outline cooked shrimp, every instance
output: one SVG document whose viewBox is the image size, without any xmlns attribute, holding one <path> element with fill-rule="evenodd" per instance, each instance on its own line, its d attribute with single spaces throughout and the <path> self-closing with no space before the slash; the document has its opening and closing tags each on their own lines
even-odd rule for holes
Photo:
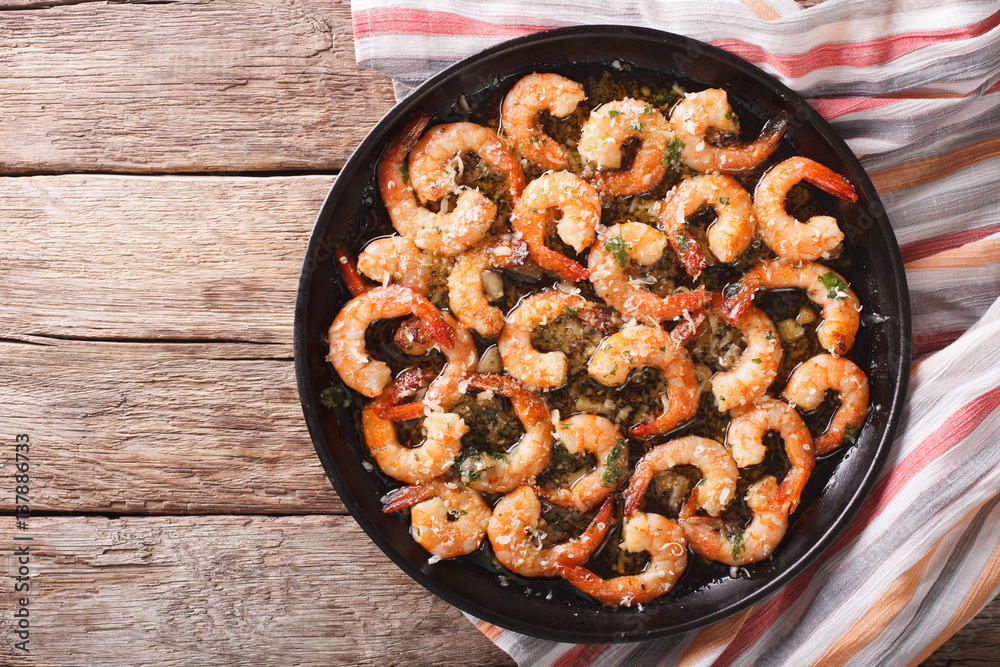
<svg viewBox="0 0 1000 667">
<path fill-rule="evenodd" d="M 718 410 L 722 412 L 754 401 L 764 394 L 777 375 L 783 355 L 778 335 L 773 323 L 763 311 L 749 303 L 742 316 L 729 322 L 739 330 L 743 336 L 746 346 L 737 363 L 730 370 L 717 372 L 711 379 L 713 392 Z M 713 309 L 725 318 L 725 314 L 714 304 Z"/>
<path fill-rule="evenodd" d="M 383 511 L 388 513 L 412 506 L 410 532 L 414 540 L 437 558 L 451 558 L 471 553 L 478 549 L 485 535 L 491 512 L 479 493 L 458 483 L 440 478 L 419 485 L 404 487 L 395 491 L 388 496 Z"/>
<path fill-rule="evenodd" d="M 564 118 L 570 115 L 587 96 L 580 85 L 564 77 L 551 73 L 532 73 L 516 82 L 504 99 L 501 112 L 501 123 L 503 132 L 523 157 L 545 171 L 567 169 L 566 150 L 560 143 L 545 133 L 540 122 L 539 114 L 544 111 L 555 118 Z"/>
<path fill-rule="evenodd" d="M 539 352 L 532 343 L 532 334 L 536 328 L 554 321 L 563 316 L 585 317 L 588 312 L 600 310 L 601 306 L 578 295 L 571 295 L 555 289 L 549 289 L 525 297 L 508 313 L 505 324 L 498 341 L 498 349 L 507 372 L 515 378 L 535 388 L 549 388 L 562 386 L 567 380 L 568 362 L 565 354 L 559 351 Z"/>
<path fill-rule="evenodd" d="M 730 263 L 740 256 L 749 245 L 755 228 L 751 198 L 744 188 L 730 176 L 706 174 L 682 181 L 668 196 L 661 209 L 659 220 L 661 227 L 667 234 L 673 248 L 690 274 L 697 276 L 707 264 L 698 244 L 688 230 L 687 218 L 706 205 L 714 209 L 718 218 L 707 229 L 708 247 L 721 262 Z"/>
<path fill-rule="evenodd" d="M 696 93 L 688 93 L 671 111 L 669 125 L 681 147 L 681 159 L 685 165 L 697 171 L 730 174 L 749 170 L 760 164 L 775 150 L 787 127 L 787 120 L 784 115 L 777 116 L 766 124 L 757 140 L 746 145 L 727 147 L 713 145 L 707 138 L 710 130 L 732 135 L 738 134 L 740 130 L 738 121 L 730 106 L 726 91 L 719 89 L 709 89 Z"/>
<path fill-rule="evenodd" d="M 816 409 L 823 402 L 826 390 L 833 390 L 839 393 L 840 405 L 834 414 L 826 431 L 815 439 L 816 455 L 824 455 L 837 448 L 845 441 L 853 443 L 868 412 L 869 384 L 864 372 L 855 364 L 846 358 L 820 354 L 799 365 L 791 375 L 782 394 L 786 400 L 807 411 Z"/>
<path fill-rule="evenodd" d="M 400 236 L 392 236 L 376 239 L 367 244 L 358 256 L 357 265 L 359 271 L 369 278 L 384 285 L 392 283 L 406 285 L 425 296 L 430 295 L 430 283 L 432 271 L 426 257 L 411 240 Z"/>
<path fill-rule="evenodd" d="M 583 266 L 545 245 L 546 223 L 551 210 L 562 216 L 557 223 L 556 230 L 560 238 L 578 253 L 593 244 L 601 217 L 601 199 L 591 185 L 571 173 L 563 171 L 547 173 L 529 183 L 517 203 L 511 216 L 511 224 L 514 230 L 521 233 L 535 262 L 543 269 L 550 271 L 571 282 L 578 282 L 588 277 L 588 272 Z"/>
<path fill-rule="evenodd" d="M 831 257 L 844 238 L 836 219 L 830 216 L 818 215 L 803 223 L 785 211 L 786 195 L 790 188 L 802 180 L 806 181 L 837 197 L 853 202 L 858 199 L 853 186 L 843 177 L 827 167 L 808 158 L 795 156 L 773 167 L 762 176 L 755 189 L 753 208 L 758 221 L 758 231 L 763 242 L 779 256 L 792 262 L 807 261 Z"/>
<path fill-rule="evenodd" d="M 761 261 L 742 278 L 741 298 L 749 299 L 757 288 L 773 289 L 796 288 L 805 290 L 809 298 L 822 309 L 821 322 L 816 330 L 817 340 L 831 354 L 838 356 L 846 354 L 853 346 L 860 322 L 861 304 L 842 275 L 818 263 L 806 262 L 797 265 L 781 259 Z"/>
<path fill-rule="evenodd" d="M 664 234 L 652 226 L 637 222 L 627 222 L 612 226 L 602 233 L 591 250 L 588 261 L 590 279 L 597 295 L 624 315 L 655 326 L 664 321 L 692 315 L 707 304 L 709 295 L 701 288 L 660 298 L 648 290 L 633 285 L 627 277 L 625 271 L 631 261 L 641 266 L 652 266 L 659 262 L 667 246 L 667 240 Z"/>
<path fill-rule="evenodd" d="M 630 196 L 649 191 L 656 187 L 665 175 L 664 150 L 671 137 L 667 122 L 658 109 L 641 100 L 626 98 L 604 104 L 594 109 L 583 126 L 578 146 L 581 157 L 599 170 L 591 179 L 592 184 L 599 193 L 614 196 Z M 628 169 L 620 169 L 623 157 L 621 147 L 631 139 L 639 139 L 640 145 Z"/>
<path fill-rule="evenodd" d="M 379 412 L 384 409 L 397 406 L 404 397 L 413 393 L 429 377 L 427 373 L 418 369 L 412 369 L 403 373 L 363 410 L 362 421 L 364 441 L 376 462 L 384 473 L 395 479 L 411 484 L 426 482 L 442 475 L 453 466 L 455 457 L 462 451 L 461 437 L 469 430 L 463 419 L 455 413 L 436 412 L 429 415 L 424 419 L 425 438 L 419 446 L 407 447 L 399 443 L 394 422 L 381 416 Z"/>
<path fill-rule="evenodd" d="M 778 485 L 774 477 L 768 475 L 749 487 L 745 496 L 747 504 L 752 512 L 752 518 L 748 526 L 738 533 L 728 533 L 721 518 L 697 515 L 693 496 L 683 505 L 679 518 L 689 545 L 698 554 L 731 566 L 739 566 L 763 560 L 771 555 L 786 533 L 788 525 L 788 506 L 776 501 Z"/>
<path fill-rule="evenodd" d="M 813 440 L 808 428 L 796 410 L 786 402 L 779 399 L 765 397 L 754 404 L 744 405 L 730 412 L 732 419 L 727 430 L 727 445 L 731 448 L 733 457 L 740 468 L 763 462 L 767 449 L 762 439 L 767 432 L 774 431 L 780 435 L 791 466 L 780 485 L 776 499 L 778 503 L 787 504 L 789 512 L 794 512 L 797 508 L 802 491 L 815 465 L 816 454 L 813 444 Z"/>
<path fill-rule="evenodd" d="M 602 579 L 585 567 L 559 564 L 558 569 L 562 576 L 579 589 L 608 606 L 629 607 L 634 604 L 645 604 L 670 591 L 687 566 L 686 542 L 683 531 L 677 523 L 658 514 L 637 512 L 624 520 L 622 548 L 631 553 L 649 552 L 650 558 L 643 572 L 633 575 L 618 576 L 607 580 Z"/>
<path fill-rule="evenodd" d="M 670 334 L 660 329 L 644 325 L 636 325 L 627 327 L 603 340 L 588 365 L 588 373 L 599 382 L 607 386 L 617 386 L 624 383 L 632 369 L 650 366 L 660 369 L 667 381 L 667 394 L 662 397 L 664 412 L 653 421 L 634 425 L 628 430 L 632 436 L 643 438 L 669 431 L 693 417 L 697 411 L 700 393 L 699 384 L 695 376 L 693 362 L 685 349 L 673 340 Z"/>
<path fill-rule="evenodd" d="M 495 506 L 486 530 L 494 553 L 502 564 L 514 573 L 527 577 L 558 577 L 557 562 L 577 565 L 584 562 L 600 543 L 609 527 L 614 502 L 609 498 L 582 535 L 548 548 L 541 547 L 544 534 L 539 528 L 541 504 L 532 487 L 525 485 L 505 495 Z"/>
<path fill-rule="evenodd" d="M 626 477 L 629 456 L 627 442 L 616 425 L 604 417 L 591 414 L 577 414 L 559 423 L 556 428 L 555 441 L 573 455 L 593 454 L 597 460 L 597 466 L 579 478 L 568 488 L 535 487 L 538 493 L 554 504 L 571 507 L 580 512 L 587 512 L 606 498 Z"/>
<path fill-rule="evenodd" d="M 414 191 L 423 202 L 437 201 L 458 190 L 456 178 L 461 169 L 461 158 L 467 153 L 475 153 L 488 165 L 506 176 L 509 195 L 514 202 L 521 194 L 525 185 L 525 178 L 519 161 L 507 148 L 500 139 L 495 130 L 470 122 L 459 122 L 435 126 L 428 130 L 415 144 L 410 155 L 409 169 Z"/>
<path fill-rule="evenodd" d="M 625 514 L 630 515 L 635 512 L 654 475 L 679 465 L 693 465 L 702 472 L 702 481 L 694 487 L 695 505 L 716 517 L 728 503 L 735 498 L 739 471 L 731 453 L 725 446 L 715 440 L 698 436 L 686 436 L 659 445 L 648 451 L 636 464 L 625 498 Z"/>
<path fill-rule="evenodd" d="M 542 397 L 532 392 L 511 377 L 489 374 L 475 374 L 468 377 L 468 385 L 486 391 L 492 391 L 506 396 L 511 402 L 517 416 L 525 429 L 525 435 L 504 455 L 481 454 L 464 459 L 460 466 L 463 478 L 475 489 L 491 493 L 505 493 L 532 481 L 548 464 L 551 457 L 553 442 L 553 426 L 549 409 Z"/>
<path fill-rule="evenodd" d="M 511 241 L 509 233 L 504 235 L 484 241 L 460 255 L 448 279 L 448 296 L 451 309 L 464 325 L 489 338 L 496 338 L 504 326 L 504 315 L 500 309 L 491 305 L 483 287 L 483 273 L 488 269 L 506 269 L 522 264 L 527 258 L 527 248 L 524 244 Z"/>
<path fill-rule="evenodd" d="M 455 333 L 439 310 L 425 298 L 411 288 L 399 285 L 375 288 L 349 301 L 336 316 L 328 332 L 329 358 L 340 378 L 350 387 L 371 398 L 378 396 L 391 379 L 391 372 L 387 364 L 372 357 L 366 348 L 365 333 L 369 325 L 376 321 L 413 314 L 418 316 L 442 348 L 449 350 L 455 345 Z"/>
<path fill-rule="evenodd" d="M 496 217 L 497 205 L 476 190 L 462 189 L 454 206 L 448 213 L 435 213 L 419 205 L 410 186 L 412 179 L 406 164 L 407 155 L 414 146 L 430 119 L 429 115 L 421 113 L 416 115 L 396 138 L 388 145 L 379 162 L 377 170 L 380 193 L 394 227 L 402 235 L 410 239 L 423 251 L 439 255 L 450 256 L 460 253 L 473 245 L 486 235 Z"/>
</svg>

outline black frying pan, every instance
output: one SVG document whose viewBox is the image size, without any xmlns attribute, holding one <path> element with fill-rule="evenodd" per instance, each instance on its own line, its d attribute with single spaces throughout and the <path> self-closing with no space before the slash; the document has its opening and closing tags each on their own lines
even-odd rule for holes
<svg viewBox="0 0 1000 667">
<path fill-rule="evenodd" d="M 347 508 L 375 543 L 415 581 L 457 607 L 487 621 L 523 633 L 565 642 L 590 643 L 633 641 L 688 631 L 715 622 L 775 593 L 827 549 L 849 523 L 873 485 L 895 432 L 906 390 L 910 361 L 910 311 L 902 261 L 894 235 L 872 184 L 852 152 L 819 115 L 794 92 L 750 64 L 715 47 L 677 35 L 634 27 L 586 26 L 544 32 L 507 42 L 463 61 L 432 78 L 387 114 L 364 140 L 340 173 L 320 212 L 307 249 L 296 302 L 294 348 L 299 393 L 309 431 L 326 472 Z M 460 95 L 471 101 L 508 89 L 519 77 L 535 71 L 552 71 L 573 76 L 603 68 L 643 71 L 682 83 L 689 91 L 720 86 L 741 102 L 739 118 L 764 120 L 784 111 L 790 122 L 783 150 L 814 158 L 849 178 L 860 196 L 856 203 L 834 202 L 847 233 L 846 250 L 855 259 L 846 275 L 868 314 L 854 350 L 871 383 L 871 411 L 856 446 L 822 460 L 811 480 L 792 527 L 772 559 L 742 569 L 740 578 L 726 578 L 678 596 L 666 596 L 640 610 L 607 608 L 563 586 L 527 588 L 516 583 L 508 586 L 473 558 L 428 564 L 428 553 L 413 541 L 401 516 L 382 514 L 380 499 L 386 489 L 383 479 L 365 469 L 363 442 L 349 410 L 324 407 L 319 397 L 335 378 L 327 356 L 326 332 L 335 315 L 349 297 L 339 280 L 333 257 L 334 243 L 373 228 L 382 217 L 374 170 L 384 148 L 416 111 L 429 112 L 437 123 L 460 119 L 456 104 Z"/>
</svg>

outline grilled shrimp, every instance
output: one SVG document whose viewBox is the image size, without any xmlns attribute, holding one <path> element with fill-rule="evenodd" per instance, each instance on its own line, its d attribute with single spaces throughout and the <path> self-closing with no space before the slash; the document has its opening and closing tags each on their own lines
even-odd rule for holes
<svg viewBox="0 0 1000 667">
<path fill-rule="evenodd" d="M 532 73 L 516 82 L 504 99 L 501 112 L 501 123 L 504 134 L 523 157 L 545 171 L 566 169 L 568 163 L 565 148 L 553 138 L 546 134 L 539 121 L 539 114 L 544 111 L 555 118 L 563 118 L 570 115 L 586 97 L 580 85 L 562 76 L 551 73 Z"/>
<path fill-rule="evenodd" d="M 511 224 L 514 230 L 521 233 L 535 262 L 543 269 L 550 271 L 571 282 L 578 282 L 588 277 L 588 272 L 583 266 L 545 245 L 546 224 L 550 210 L 562 214 L 556 226 L 558 236 L 578 253 L 593 244 L 601 217 L 601 199 L 591 185 L 571 173 L 563 171 L 547 173 L 529 183 L 515 207 L 511 217 Z"/>
<path fill-rule="evenodd" d="M 668 470 L 675 466 L 686 464 L 696 466 L 703 474 L 702 481 L 694 489 L 695 505 L 716 517 L 728 503 L 735 498 L 739 471 L 731 453 L 725 446 L 714 440 L 698 436 L 687 436 L 658 445 L 646 453 L 636 465 L 625 498 L 625 514 L 630 515 L 637 510 L 640 502 L 654 474 Z"/>
<path fill-rule="evenodd" d="M 739 134 L 738 121 L 729 104 L 727 93 L 721 89 L 708 89 L 697 93 L 689 93 L 671 109 L 669 126 L 682 146 L 681 159 L 685 165 L 697 171 L 730 174 L 749 170 L 760 164 L 775 150 L 787 127 L 787 119 L 782 115 L 775 117 L 766 124 L 757 140 L 741 146 L 725 147 L 714 145 L 707 138 L 710 130 L 715 130 L 724 134 Z"/>
<path fill-rule="evenodd" d="M 780 485 L 776 499 L 778 503 L 787 504 L 789 512 L 794 512 L 797 508 L 802 491 L 814 467 L 816 454 L 813 444 L 813 440 L 808 428 L 796 410 L 786 402 L 779 399 L 766 397 L 754 404 L 744 405 L 730 412 L 732 419 L 727 430 L 727 445 L 731 448 L 733 457 L 741 468 L 763 462 L 766 452 L 766 446 L 763 442 L 764 435 L 769 431 L 776 431 L 781 437 L 791 466 Z"/>
<path fill-rule="evenodd" d="M 660 226 L 666 232 L 673 248 L 690 274 L 696 276 L 707 265 L 697 242 L 688 230 L 687 218 L 706 205 L 715 210 L 717 218 L 707 229 L 708 247 L 721 262 L 731 263 L 741 255 L 750 243 L 755 229 L 751 197 L 742 186 L 730 176 L 706 174 L 682 181 L 668 196 L 661 209 L 659 217 Z"/>
<path fill-rule="evenodd" d="M 635 325 L 626 328 L 604 339 L 594 354 L 588 367 L 588 373 L 599 382 L 607 386 L 617 386 L 624 383 L 632 369 L 650 366 L 657 368 L 663 373 L 667 381 L 667 395 L 663 396 L 664 412 L 653 421 L 634 425 L 628 430 L 632 436 L 643 438 L 669 431 L 693 417 L 697 411 L 700 393 L 699 384 L 695 376 L 693 362 L 685 349 L 673 340 L 670 334 L 660 329 L 644 325 Z"/>
<path fill-rule="evenodd" d="M 599 170 L 591 179 L 592 184 L 598 192 L 612 196 L 629 196 L 649 191 L 656 187 L 665 175 L 664 150 L 671 137 L 667 122 L 658 109 L 641 100 L 626 98 L 601 105 L 594 109 L 583 126 L 578 146 L 581 157 Z M 628 169 L 620 169 L 623 157 L 621 146 L 631 139 L 639 139 L 640 145 Z"/>
<path fill-rule="evenodd" d="M 556 567 L 561 575 L 579 589 L 608 606 L 629 607 L 635 604 L 645 604 L 670 591 L 683 573 L 687 565 L 687 553 L 684 533 L 677 523 L 658 514 L 636 512 L 625 519 L 622 535 L 623 539 L 621 546 L 630 553 L 649 553 L 649 562 L 641 573 L 633 575 L 624 575 L 605 580 L 581 565 L 560 564 Z"/>
<path fill-rule="evenodd" d="M 792 262 L 807 261 L 831 257 L 834 250 L 840 245 L 844 238 L 836 219 L 830 216 L 817 215 L 802 223 L 785 211 L 785 199 L 790 188 L 803 179 L 833 195 L 852 202 L 858 198 L 852 185 L 840 175 L 827 167 L 808 158 L 796 156 L 788 159 L 773 167 L 762 177 L 755 188 L 753 205 L 761 238 L 766 245 L 779 256 Z"/>
<path fill-rule="evenodd" d="M 412 179 L 407 166 L 407 156 L 416 144 L 430 119 L 427 114 L 418 114 L 388 146 L 380 159 L 377 170 L 380 193 L 394 227 L 402 235 L 410 239 L 423 251 L 444 256 L 453 256 L 472 246 L 486 235 L 496 217 L 497 205 L 476 190 L 462 189 L 453 208 L 448 213 L 435 213 L 419 205 L 411 185 Z"/>
<path fill-rule="evenodd" d="M 537 493 L 554 504 L 571 507 L 580 512 L 587 512 L 606 498 L 626 477 L 629 456 L 627 442 L 616 425 L 605 417 L 591 414 L 577 414 L 559 423 L 556 428 L 555 440 L 571 454 L 577 455 L 592 454 L 598 459 L 596 467 L 576 480 L 569 488 L 551 488 L 536 486 Z"/>
<path fill-rule="evenodd" d="M 508 313 L 505 324 L 498 341 L 498 349 L 507 372 L 515 378 L 535 388 L 561 387 L 567 380 L 568 362 L 565 354 L 558 351 L 540 352 L 532 344 L 532 333 L 537 328 L 564 316 L 586 317 L 601 310 L 601 306 L 578 295 L 571 295 L 555 289 L 550 289 L 525 297 Z"/>
<path fill-rule="evenodd" d="M 375 399 L 362 412 L 362 430 L 365 442 L 374 459 L 384 473 L 395 479 L 411 484 L 426 482 L 442 475 L 450 469 L 462 448 L 461 438 L 469 430 L 464 421 L 458 414 L 446 412 L 434 412 L 424 419 L 425 438 L 421 444 L 415 447 L 407 447 L 398 442 L 394 420 L 383 416 L 384 410 L 398 406 L 402 399 L 414 393 L 429 377 L 428 373 L 419 369 L 411 369 L 401 374 Z"/>
<path fill-rule="evenodd" d="M 733 566 L 738 566 L 760 561 L 770 556 L 783 538 L 788 528 L 788 505 L 777 500 L 779 486 L 773 476 L 768 475 L 749 487 L 745 496 L 747 504 L 752 512 L 751 523 L 739 533 L 728 533 L 721 519 L 696 514 L 695 498 L 691 496 L 682 508 L 679 520 L 689 544 L 695 552 L 707 558 Z"/>
<path fill-rule="evenodd" d="M 765 313 L 749 303 L 742 316 L 735 320 L 726 317 L 717 304 L 711 307 L 726 319 L 742 333 L 746 346 L 737 363 L 727 371 L 715 373 L 711 381 L 717 408 L 722 412 L 754 401 L 764 394 L 777 375 L 783 354 L 778 335 L 773 323 Z"/>
<path fill-rule="evenodd" d="M 818 263 L 806 262 L 797 265 L 779 258 L 760 262 L 743 276 L 740 298 L 749 301 L 757 288 L 773 289 L 796 288 L 805 290 L 809 298 L 822 309 L 821 322 L 815 331 L 820 344 L 834 356 L 845 355 L 853 346 L 860 322 L 861 305 L 857 297 L 844 278 L 834 271 Z"/>
<path fill-rule="evenodd" d="M 823 402 L 826 390 L 833 390 L 839 393 L 840 405 L 834 414 L 826 431 L 815 438 L 816 455 L 820 456 L 829 453 L 845 442 L 854 442 L 868 412 L 869 384 L 864 372 L 855 364 L 848 359 L 827 354 L 820 354 L 800 364 L 791 374 L 782 395 L 786 400 L 807 411 L 816 409 Z"/>
<path fill-rule="evenodd" d="M 524 484 L 530 483 L 547 466 L 551 456 L 553 443 L 553 426 L 549 409 L 544 400 L 512 378 L 506 376 L 489 374 L 475 374 L 468 377 L 468 385 L 486 391 L 492 391 L 506 396 L 512 403 L 514 410 L 525 429 L 525 433 L 515 445 L 504 455 L 482 454 L 464 459 L 460 465 L 462 476 L 475 489 L 491 493 L 506 493 Z"/>
<path fill-rule="evenodd" d="M 496 558 L 513 573 L 528 577 L 558 577 L 557 562 L 576 564 L 583 563 L 601 542 L 609 526 L 614 503 L 610 497 L 581 536 L 548 548 L 542 548 L 543 533 L 539 529 L 541 503 L 531 486 L 524 485 L 504 496 L 495 506 L 488 524 L 487 533 Z"/>
<path fill-rule="evenodd" d="M 391 236 L 376 239 L 367 244 L 358 256 L 357 266 L 360 272 L 381 285 L 398 284 L 409 286 L 422 295 L 427 297 L 430 293 L 430 283 L 432 271 L 425 254 L 419 250 L 411 240 L 400 236 Z"/>
<path fill-rule="evenodd" d="M 328 332 L 329 358 L 340 378 L 350 387 L 371 398 L 378 396 L 391 379 L 391 372 L 387 364 L 372 357 L 365 346 L 365 333 L 369 325 L 380 319 L 387 319 L 412 314 L 417 315 L 443 349 L 450 350 L 455 346 L 455 332 L 438 309 L 425 298 L 409 287 L 394 285 L 374 288 L 349 301 L 336 316 Z"/>
<path fill-rule="evenodd" d="M 468 121 L 435 126 L 428 130 L 415 144 L 410 154 L 409 170 L 414 191 L 423 202 L 436 201 L 458 190 L 456 179 L 460 169 L 457 164 L 466 153 L 474 153 L 490 166 L 506 176 L 509 195 L 514 202 L 521 194 L 525 185 L 525 178 L 519 161 L 507 148 L 494 130 Z"/>
<path fill-rule="evenodd" d="M 502 236 L 486 240 L 458 256 L 456 263 L 448 279 L 448 296 L 451 309 L 464 325 L 489 338 L 497 338 L 504 326 L 504 315 L 499 308 L 491 306 L 483 285 L 483 272 L 488 269 L 508 269 L 522 264 L 527 258 L 527 248 L 524 244 L 511 241 L 509 233 Z"/>
<path fill-rule="evenodd" d="M 601 234 L 590 253 L 588 263 L 591 282 L 597 295 L 624 315 L 654 326 L 663 321 L 676 319 L 700 311 L 708 302 L 710 295 L 702 288 L 661 298 L 649 291 L 633 285 L 628 279 L 625 272 L 631 261 L 641 266 L 653 266 L 660 260 L 668 243 L 664 234 L 655 228 L 638 222 L 625 222 L 611 227 Z"/>
<path fill-rule="evenodd" d="M 446 559 L 468 554 L 478 549 L 486 533 L 491 511 L 477 491 L 445 478 L 440 478 L 417 485 L 404 487 L 393 492 L 387 498 L 382 511 L 388 513 L 411 507 L 411 518 L 410 533 L 414 540 L 435 556 Z"/>
</svg>

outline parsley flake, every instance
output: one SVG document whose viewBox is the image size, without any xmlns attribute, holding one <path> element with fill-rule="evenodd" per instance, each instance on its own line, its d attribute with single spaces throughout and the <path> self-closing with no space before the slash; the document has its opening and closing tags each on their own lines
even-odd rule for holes
<svg viewBox="0 0 1000 667">
<path fill-rule="evenodd" d="M 320 395 L 320 400 L 322 405 L 329 409 L 336 408 L 345 408 L 350 407 L 353 403 L 353 399 L 348 389 L 340 384 L 332 384 L 322 391 Z"/>
<path fill-rule="evenodd" d="M 582 308 L 579 307 L 567 306 L 564 310 L 564 314 L 572 316 L 578 314 Z"/>
<path fill-rule="evenodd" d="M 607 114 L 609 118 L 615 118 L 621 115 L 621 113 L 615 110 L 609 110 Z"/>
<path fill-rule="evenodd" d="M 733 560 L 738 560 L 740 557 L 740 553 L 746 551 L 746 544 L 742 534 L 736 534 L 732 539 L 732 556 Z"/>
<path fill-rule="evenodd" d="M 729 205 L 731 201 L 731 197 L 719 197 L 718 200 L 721 204 L 725 205 Z"/>
<path fill-rule="evenodd" d="M 605 251 L 609 253 L 620 264 L 621 268 L 626 268 L 629 260 L 631 248 L 631 243 L 619 235 L 606 240 L 603 245 Z"/>
<path fill-rule="evenodd" d="M 742 288 L 741 280 L 733 283 L 728 284 L 723 290 L 723 296 L 728 298 L 737 295 Z"/>
<path fill-rule="evenodd" d="M 606 468 L 602 476 L 602 485 L 607 488 L 616 486 L 627 471 L 627 453 L 626 449 L 627 443 L 625 439 L 619 437 L 608 455 L 606 464 Z"/>
<path fill-rule="evenodd" d="M 828 272 L 819 276 L 819 280 L 828 291 L 828 298 L 842 300 L 847 295 L 848 286 L 841 278 L 832 272 Z"/>
<path fill-rule="evenodd" d="M 679 139 L 667 143 L 664 148 L 664 156 L 662 166 L 666 169 L 680 164 L 681 160 L 682 152 L 685 146 L 684 142 Z"/>
<path fill-rule="evenodd" d="M 851 424 L 847 424 L 844 429 L 843 438 L 843 442 L 850 444 L 854 444 L 857 440 L 859 433 L 859 429 Z"/>
</svg>

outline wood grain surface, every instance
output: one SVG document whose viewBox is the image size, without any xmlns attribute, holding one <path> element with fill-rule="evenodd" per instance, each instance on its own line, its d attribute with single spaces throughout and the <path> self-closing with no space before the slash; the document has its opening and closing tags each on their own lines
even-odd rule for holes
<svg viewBox="0 0 1000 667">
<path fill-rule="evenodd" d="M 351 518 L 340 516 L 278 517 L 215 516 L 179 517 L 55 517 L 34 519 L 31 524 L 30 654 L 24 656 L 14 649 L 16 627 L 10 615 L 13 604 L 11 587 L 3 586 L 5 614 L 0 615 L 0 664 L 34 665 L 150 667 L 388 665 L 509 665 L 513 662 L 452 607 L 419 588 L 370 543 Z M 13 556 L 4 548 L 4 571 L 10 571 Z M 9 529 L 2 533 L 5 546 L 12 543 Z"/>
<path fill-rule="evenodd" d="M 394 103 L 388 78 L 355 66 L 348 0 L 0 0 L 0 378 L 0 480 L 0 568 L 0 665 L 507 665 L 514 664 L 457 611 L 415 584 L 386 558 L 348 516 L 326 478 L 306 433 L 296 394 L 291 345 L 294 298 L 305 247 L 316 214 L 338 171 L 362 137 Z M 1000 605 L 996 600 L 923 665 L 997 665 Z M 16 651 L 15 544 L 31 547 L 31 653 Z M 31 434 L 31 516 L 22 530 L 15 524 L 13 438 L 18 432 Z"/>
<path fill-rule="evenodd" d="M 0 102 L 4 113 L 0 129 L 0 165 L 6 173 L 45 173 L 111 171 L 129 173 L 338 169 L 367 132 L 393 104 L 391 85 L 385 76 L 355 66 L 349 3 L 281 0 L 170 0 L 163 2 L 8 2 L 0 20 Z"/>
</svg>

